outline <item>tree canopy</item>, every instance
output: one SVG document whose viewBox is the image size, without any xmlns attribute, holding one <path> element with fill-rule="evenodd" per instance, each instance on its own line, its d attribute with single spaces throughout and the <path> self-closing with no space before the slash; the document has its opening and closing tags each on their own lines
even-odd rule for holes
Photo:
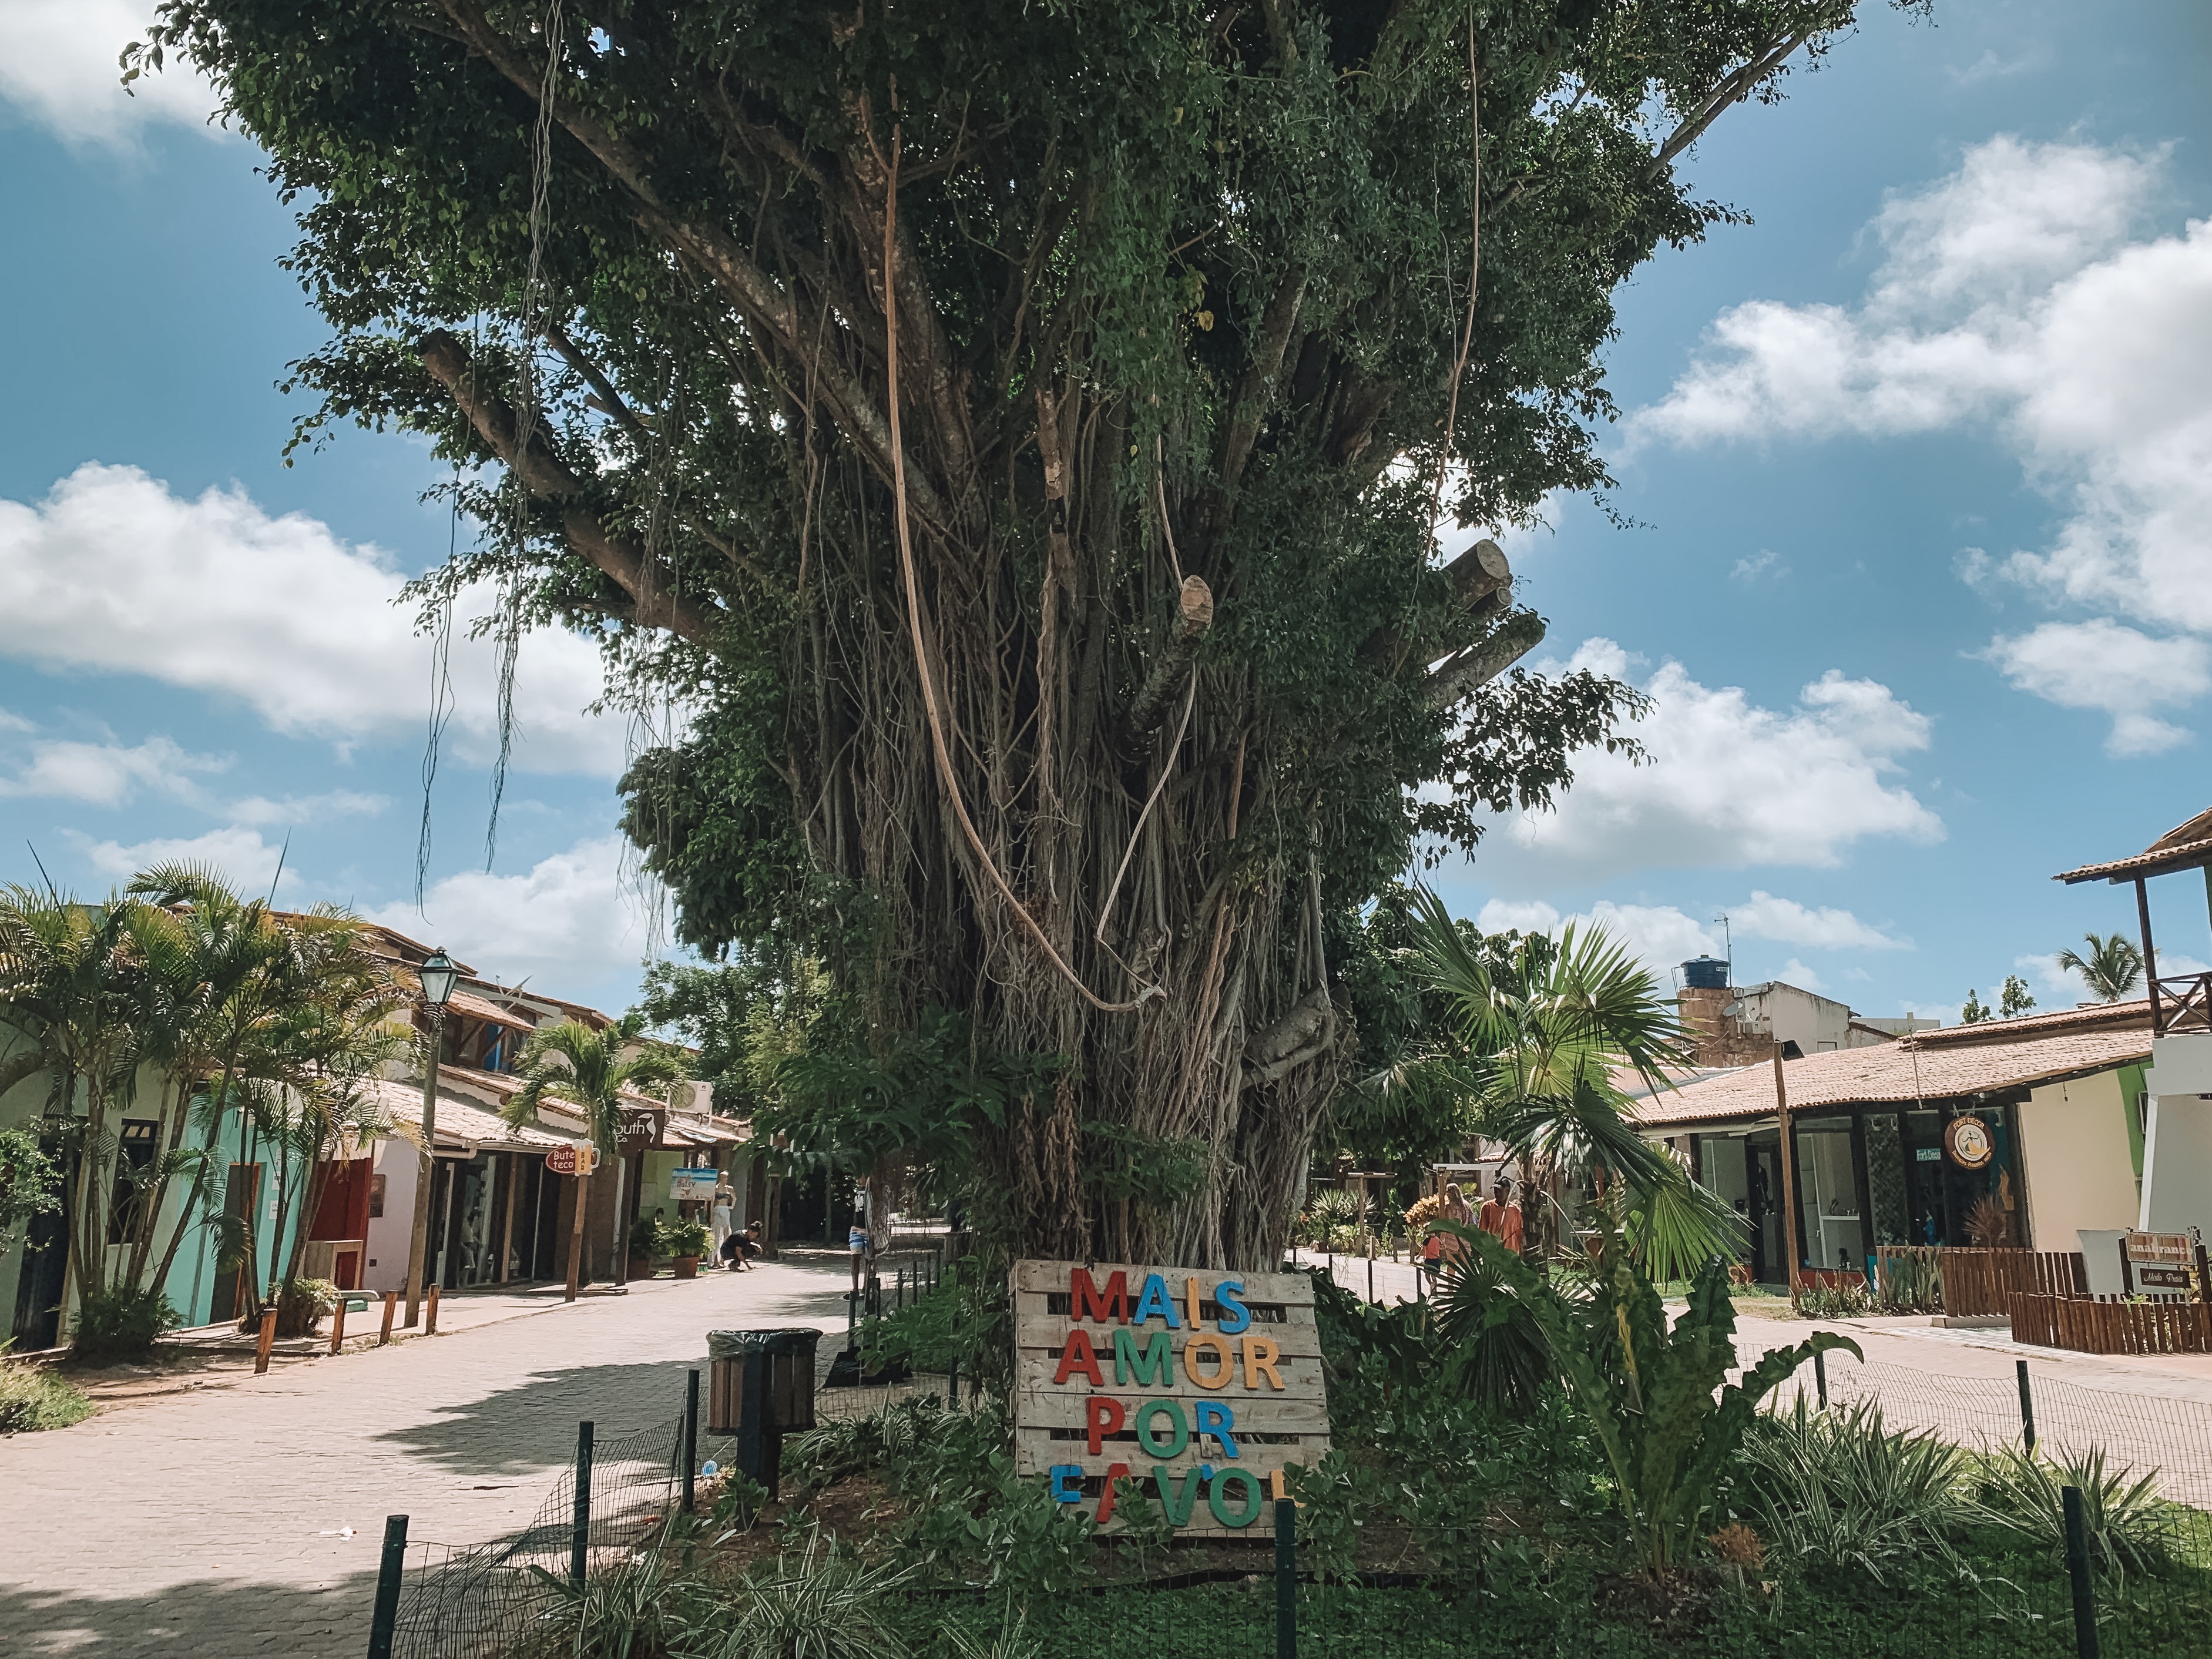
<svg viewBox="0 0 2212 1659">
<path fill-rule="evenodd" d="M 1327 954 L 1329 931 L 1428 846 L 1473 845 L 1489 812 L 1553 800 L 1579 747 L 1624 744 L 1635 693 L 1600 676 L 1516 668 L 1544 631 L 1493 542 L 1444 560 L 1433 527 L 1531 524 L 1551 493 L 1601 490 L 1613 290 L 1640 263 L 1730 216 L 1678 176 L 1681 156 L 1731 106 L 1761 100 L 1850 23 L 1851 0 L 945 0 L 843 5 L 472 0 L 166 0 L 133 70 L 179 51 L 207 71 L 301 219 L 294 268 L 334 331 L 293 380 L 318 400 L 301 433 L 344 418 L 428 434 L 477 540 L 416 589 L 433 623 L 467 583 L 495 585 L 495 635 L 557 623 L 605 642 L 619 698 L 681 705 L 681 734 L 641 755 L 624 782 L 627 830 L 672 891 L 690 943 L 818 955 L 884 1046 L 945 1010 L 1041 1087 L 983 1135 L 981 1168 L 1009 1235 L 1039 1250 L 1083 1251 L 1100 1224 L 1081 1125 L 1212 1148 L 1209 1180 L 1136 1242 L 1192 1261 L 1256 1262 L 1279 1248 L 1311 1135 L 1355 1038 Z"/>
</svg>

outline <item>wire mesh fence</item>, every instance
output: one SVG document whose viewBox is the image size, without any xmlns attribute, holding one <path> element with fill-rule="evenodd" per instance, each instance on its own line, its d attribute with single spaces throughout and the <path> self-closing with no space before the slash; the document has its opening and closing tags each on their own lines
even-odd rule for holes
<svg viewBox="0 0 2212 1659">
<path fill-rule="evenodd" d="M 391 1659 L 501 1659 L 520 1651 L 563 1599 L 560 1584 L 626 1558 L 656 1541 L 676 1501 L 683 1473 L 684 1418 L 681 1416 L 601 1442 L 580 1433 L 576 1459 L 557 1479 L 527 1526 L 504 1540 L 483 1546 L 453 1546 L 429 1541 L 410 1542 L 387 1650 Z"/>
</svg>

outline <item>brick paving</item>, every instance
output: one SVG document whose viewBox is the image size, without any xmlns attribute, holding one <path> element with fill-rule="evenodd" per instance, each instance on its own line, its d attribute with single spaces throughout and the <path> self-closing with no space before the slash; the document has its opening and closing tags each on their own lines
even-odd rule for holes
<svg viewBox="0 0 2212 1659">
<path fill-rule="evenodd" d="M 191 1390 L 119 1400 L 70 1429 L 0 1439 L 0 1656 L 67 1653 L 93 1656 L 355 1656 L 365 1651 L 368 1612 L 386 1516 L 409 1513 L 411 1538 L 454 1545 L 491 1541 L 526 1525 L 569 1461 L 578 1419 L 592 1417 L 603 1440 L 673 1418 L 682 1409 L 685 1369 L 702 1363 L 709 1329 L 807 1325 L 842 1332 L 848 1272 L 842 1253 L 787 1253 L 787 1260 L 684 1283 L 663 1279 L 572 1304 L 532 1293 L 447 1301 L 437 1334 L 319 1358 L 295 1357 L 257 1379 L 246 1365 L 196 1375 Z"/>
</svg>

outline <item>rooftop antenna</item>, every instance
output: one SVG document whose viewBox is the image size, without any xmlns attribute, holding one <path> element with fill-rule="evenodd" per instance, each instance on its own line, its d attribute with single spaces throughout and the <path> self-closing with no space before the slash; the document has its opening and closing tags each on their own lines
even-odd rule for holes
<svg viewBox="0 0 2212 1659">
<path fill-rule="evenodd" d="M 1732 935 L 1729 914 L 1723 912 L 1713 919 L 1723 927 L 1724 939 L 1724 958 L 1728 967 L 1729 982 L 1732 987 L 1735 982 L 1733 967 Z"/>
</svg>

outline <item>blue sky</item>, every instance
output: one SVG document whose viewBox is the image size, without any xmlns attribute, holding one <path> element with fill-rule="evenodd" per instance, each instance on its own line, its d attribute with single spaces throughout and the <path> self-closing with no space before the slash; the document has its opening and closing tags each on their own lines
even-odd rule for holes
<svg viewBox="0 0 2212 1659">
<path fill-rule="evenodd" d="M 1741 980 L 1786 977 L 1878 1015 L 1939 1013 L 2020 971 L 2048 1007 L 2075 997 L 2046 959 L 2088 929 L 2132 926 L 2124 891 L 2057 887 L 2053 870 L 2137 849 L 2212 798 L 2212 13 L 2186 0 L 1939 4 L 1933 27 L 1880 9 L 1778 108 L 1734 111 L 1689 160 L 1689 177 L 1757 221 L 1649 265 L 1624 294 L 1610 380 L 1626 418 L 1609 438 L 1623 530 L 1583 500 L 1555 503 L 1547 528 L 1505 536 L 1528 600 L 1551 619 L 1548 659 L 1602 663 L 1652 692 L 1649 767 L 1595 762 L 1555 815 L 1499 824 L 1471 864 L 1452 857 L 1433 876 L 1453 906 L 1495 926 L 1600 915 L 1659 964 L 1721 945 L 1727 913 Z M 128 102 L 113 89 L 113 55 L 139 19 L 132 0 L 15 0 L 0 16 L 0 202 L 14 256 L 0 264 L 8 333 L 0 438 L 0 845 L 33 845 L 58 882 L 97 891 L 152 855 L 201 856 L 265 883 L 283 846 L 286 898 L 340 901 L 460 952 L 486 971 L 618 1008 L 665 930 L 624 868 L 611 784 L 635 738 L 619 717 L 589 717 L 598 664 L 576 641 L 537 635 L 523 647 L 520 735 L 490 872 L 484 846 L 493 729 L 489 654 L 456 643 L 454 714 L 435 786 L 427 914 L 414 905 L 429 650 L 390 596 L 447 551 L 449 521 L 416 500 L 434 471 L 413 441 L 343 431 L 288 467 L 281 451 L 305 405 L 275 385 L 323 332 L 278 261 L 292 229 L 245 143 L 205 126 L 205 91 L 173 73 Z M 2177 958 L 2212 960 L 2203 894 L 2176 877 L 2154 887 L 2161 944 Z M 0 856 L 0 877 L 31 875 L 27 850 Z"/>
</svg>

